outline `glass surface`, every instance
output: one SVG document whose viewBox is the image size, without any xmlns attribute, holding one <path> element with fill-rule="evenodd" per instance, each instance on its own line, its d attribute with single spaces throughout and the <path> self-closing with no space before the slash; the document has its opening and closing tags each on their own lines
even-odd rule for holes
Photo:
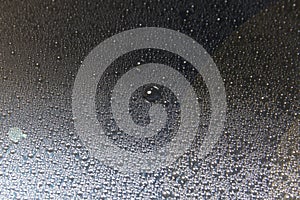
<svg viewBox="0 0 300 200">
<path fill-rule="evenodd" d="M 257 0 L 241 1 L 204 1 L 144 0 L 122 1 L 109 0 L 95 1 L 58 1 L 54 0 L 36 1 L 0 0 L 0 199 L 299 199 L 299 47 L 299 4 L 296 0 L 286 1 Z"/>
</svg>

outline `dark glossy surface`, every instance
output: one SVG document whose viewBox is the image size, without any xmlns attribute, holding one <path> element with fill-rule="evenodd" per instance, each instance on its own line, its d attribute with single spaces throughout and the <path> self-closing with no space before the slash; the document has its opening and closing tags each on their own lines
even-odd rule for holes
<svg viewBox="0 0 300 200">
<path fill-rule="evenodd" d="M 13 1 L 0 0 L 0 188 L 0 199 L 143 199 L 207 199 L 212 197 L 223 199 L 299 199 L 299 19 L 299 4 L 295 1 L 250 1 L 238 3 L 234 1 L 210 2 L 190 1 Z M 163 27 L 181 32 L 192 38 L 204 47 L 216 64 L 223 79 L 226 92 L 227 113 L 224 131 L 211 153 L 203 159 L 198 159 L 195 155 L 208 128 L 210 112 L 210 101 L 208 91 L 204 81 L 188 62 L 172 53 L 158 50 L 148 49 L 137 51 L 124 55 L 113 63 L 99 82 L 96 100 L 99 121 L 105 128 L 108 138 L 117 145 L 123 146 L 125 150 L 143 150 L 143 144 L 119 135 L 118 127 L 111 125 L 112 112 L 107 105 L 110 101 L 110 93 L 114 85 L 127 69 L 138 65 L 154 62 L 170 65 L 182 73 L 195 89 L 202 109 L 198 134 L 190 150 L 170 166 L 157 170 L 152 173 L 131 174 L 125 175 L 107 166 L 100 160 L 93 157 L 74 129 L 74 118 L 72 112 L 72 90 L 76 75 L 82 62 L 92 49 L 107 38 L 123 31 L 141 27 Z M 180 106 L 173 92 L 163 87 L 148 95 L 146 86 L 133 93 L 129 102 L 132 119 L 137 125 L 144 126 L 150 123 L 149 108 L 155 104 L 161 105 L 167 110 L 170 127 L 146 142 L 149 151 L 159 147 L 170 141 L 180 125 Z"/>
</svg>

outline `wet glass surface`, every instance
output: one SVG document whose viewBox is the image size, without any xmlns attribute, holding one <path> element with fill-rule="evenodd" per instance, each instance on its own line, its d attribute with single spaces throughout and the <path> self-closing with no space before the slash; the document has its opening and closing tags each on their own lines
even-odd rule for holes
<svg viewBox="0 0 300 200">
<path fill-rule="evenodd" d="M 249 1 L 245 2 L 229 1 L 105 1 L 58 1 L 54 0 L 34 1 L 0 0 L 0 199 L 252 199 L 300 199 L 299 185 L 299 3 L 295 1 Z"/>
</svg>

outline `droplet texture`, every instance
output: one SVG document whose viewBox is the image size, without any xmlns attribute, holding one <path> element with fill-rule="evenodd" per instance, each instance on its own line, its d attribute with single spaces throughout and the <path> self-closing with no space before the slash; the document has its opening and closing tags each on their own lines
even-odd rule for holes
<svg viewBox="0 0 300 200">
<path fill-rule="evenodd" d="M 295 199 L 299 199 L 299 40 L 299 1 L 252 0 L 248 1 L 177 1 L 145 0 L 121 1 L 108 0 L 96 1 L 30 1 L 2 0 L 0 4 L 0 199 Z M 93 120 L 99 128 L 85 140 L 81 137 L 88 132 L 79 133 L 76 128 L 81 118 L 73 114 L 72 97 L 79 71 L 90 66 L 85 60 L 92 50 L 107 39 L 126 31 L 151 27 L 170 30 L 183 35 L 179 41 L 172 36 L 164 37 L 166 32 L 152 32 L 139 41 L 137 36 L 128 42 L 132 36 L 124 37 L 122 44 L 117 39 L 104 50 L 107 54 L 98 54 L 91 61 L 101 60 L 90 74 L 85 73 L 86 79 L 94 81 L 94 94 L 83 96 L 77 107 L 87 123 Z M 214 67 L 206 64 L 195 65 L 195 59 L 212 57 L 218 70 L 226 92 L 226 117 L 223 130 L 218 138 L 208 132 L 212 120 L 218 120 L 213 114 L 213 105 L 223 105 L 219 97 L 212 100 L 207 78 L 200 70 L 206 69 L 208 75 Z M 110 157 L 96 157 L 89 147 L 93 145 L 106 154 L 119 155 L 123 152 L 132 155 L 140 155 L 142 162 L 134 162 L 130 156 L 115 160 Z M 151 164 L 156 163 L 155 151 L 163 150 L 160 158 L 166 158 L 167 153 L 178 156 L 171 162 L 162 163 L 160 167 L 151 168 Z M 193 40 L 184 51 L 175 53 L 168 50 L 181 49 L 186 45 L 185 36 Z M 129 51 L 134 45 L 150 43 L 154 46 Z M 201 148 L 213 144 L 207 155 L 203 156 Z M 93 97 L 93 113 L 88 111 L 89 97 Z M 97 71 L 104 62 L 108 66 L 102 74 Z M 198 44 L 205 48 L 205 52 L 192 50 Z M 111 59 L 119 50 L 126 51 L 124 55 Z M 103 135 L 102 145 L 94 145 L 99 140 L 99 133 Z M 172 148 L 167 148 L 181 134 L 182 136 Z M 217 97 L 222 90 L 216 86 L 213 90 Z M 214 143 L 207 142 L 206 135 L 212 136 Z M 109 151 L 105 145 L 114 146 L 114 151 Z M 86 83 L 81 90 L 90 91 Z M 181 144 L 189 144 L 186 149 L 180 148 Z M 135 169 L 147 168 L 138 174 Z M 114 161 L 116 166 L 108 165 Z"/>
</svg>

